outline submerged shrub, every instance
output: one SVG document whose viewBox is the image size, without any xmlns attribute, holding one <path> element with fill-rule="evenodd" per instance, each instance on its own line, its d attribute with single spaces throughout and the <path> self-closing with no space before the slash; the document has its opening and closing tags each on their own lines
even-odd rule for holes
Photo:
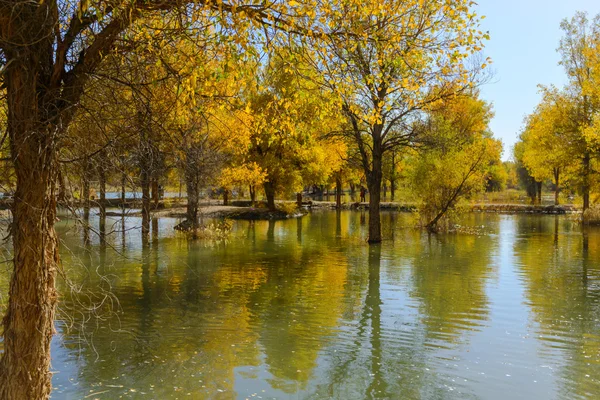
<svg viewBox="0 0 600 400">
<path fill-rule="evenodd" d="M 231 220 L 226 219 L 221 221 L 211 223 L 207 225 L 199 225 L 194 228 L 192 224 L 187 220 L 176 226 L 175 229 L 186 233 L 197 239 L 216 241 L 224 241 L 228 239 L 231 233 L 233 226 L 233 224 Z"/>
<path fill-rule="evenodd" d="M 278 205 L 278 209 L 287 215 L 292 215 L 296 214 L 297 210 L 297 204 L 295 203 L 282 203 Z"/>
</svg>

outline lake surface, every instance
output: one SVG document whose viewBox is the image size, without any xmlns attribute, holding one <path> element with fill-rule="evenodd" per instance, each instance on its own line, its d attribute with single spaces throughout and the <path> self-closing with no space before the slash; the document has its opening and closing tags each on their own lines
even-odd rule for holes
<svg viewBox="0 0 600 400">
<path fill-rule="evenodd" d="M 138 218 L 118 219 L 107 219 L 105 240 L 66 221 L 59 223 L 63 265 L 70 282 L 59 280 L 61 299 L 57 331 L 52 348 L 54 399 L 244 399 L 248 398 L 277 399 L 592 399 L 600 398 L 600 230 L 583 231 L 565 216 L 510 216 L 469 214 L 462 225 L 478 228 L 470 233 L 431 236 L 414 228 L 409 214 L 383 213 L 384 241 L 379 247 L 365 244 L 368 217 L 363 212 L 316 212 L 301 219 L 273 222 L 235 222 L 232 238 L 225 245 L 193 242 L 173 231 L 174 219 L 153 220 L 149 246 L 142 246 Z M 4 301 L 9 267 L 3 265 L 0 281 Z M 97 216 L 90 223 L 97 230 Z"/>
</svg>

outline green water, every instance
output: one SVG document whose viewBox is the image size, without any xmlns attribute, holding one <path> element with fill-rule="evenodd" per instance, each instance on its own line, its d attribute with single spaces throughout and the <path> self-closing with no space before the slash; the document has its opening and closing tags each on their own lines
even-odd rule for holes
<svg viewBox="0 0 600 400">
<path fill-rule="evenodd" d="M 469 215 L 462 224 L 479 228 L 478 233 L 431 236 L 412 227 L 411 215 L 383 213 L 384 241 L 380 246 L 365 245 L 367 217 L 359 212 L 319 212 L 298 220 L 271 222 L 236 222 L 230 243 L 211 246 L 187 240 L 172 230 L 177 221 L 168 218 L 153 222 L 149 246 L 142 246 L 138 219 L 127 218 L 123 232 L 120 219 L 108 219 L 105 242 L 91 231 L 88 243 L 85 232 L 67 221 L 58 224 L 63 242 L 62 259 L 70 284 L 60 279 L 61 303 L 53 348 L 53 399 L 236 399 L 256 398 L 299 399 L 508 399 L 595 399 L 600 397 L 600 230 L 582 231 L 565 217 Z M 8 276 L 6 265 L 1 272 L 4 293 Z"/>
</svg>

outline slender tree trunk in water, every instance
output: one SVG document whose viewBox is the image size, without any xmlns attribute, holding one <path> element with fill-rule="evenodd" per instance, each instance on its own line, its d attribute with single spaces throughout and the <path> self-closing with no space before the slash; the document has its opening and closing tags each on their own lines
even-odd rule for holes
<svg viewBox="0 0 600 400">
<path fill-rule="evenodd" d="M 151 185 L 152 153 L 152 144 L 149 135 L 149 128 L 147 122 L 147 111 L 138 111 L 138 115 L 139 143 L 138 154 L 140 173 L 140 184 L 142 191 L 142 245 L 146 247 L 149 243 L 150 221 L 151 197 L 150 189 Z"/>
<path fill-rule="evenodd" d="M 121 204 L 123 209 L 125 208 L 126 202 L 126 188 L 127 176 L 125 172 L 123 172 L 121 176 Z"/>
<path fill-rule="evenodd" d="M 141 174 L 141 182 L 140 180 L 142 191 L 142 238 L 143 244 L 148 244 L 150 228 L 150 210 L 151 206 L 150 189 L 150 174 L 146 169 L 142 169 Z"/>
<path fill-rule="evenodd" d="M 591 159 L 590 155 L 587 151 L 584 156 L 583 163 L 583 185 L 582 189 L 583 201 L 583 211 L 585 212 L 590 206 L 590 184 L 589 180 L 590 172 L 590 167 Z"/>
<path fill-rule="evenodd" d="M 542 182 L 536 182 L 537 192 L 537 204 L 540 205 L 542 204 Z"/>
<path fill-rule="evenodd" d="M 342 180 L 340 176 L 338 176 L 340 175 L 336 176 L 336 207 L 337 209 L 341 209 L 341 205 L 342 185 Z"/>
<path fill-rule="evenodd" d="M 99 165 L 99 187 L 100 185 L 99 210 L 100 216 L 103 217 L 106 215 L 106 176 L 105 163 L 104 165 L 106 155 L 105 152 L 101 152 L 100 157 L 101 159 Z"/>
<path fill-rule="evenodd" d="M 274 211 L 276 210 L 275 199 L 275 185 L 270 182 L 265 182 L 264 185 L 264 189 L 267 200 L 267 206 L 270 211 Z"/>
<path fill-rule="evenodd" d="M 12 213 L 13 272 L 11 277 L 8 303 L 3 321 L 4 351 L 0 360 L 0 400 L 48 399 L 51 390 L 50 357 L 50 344 L 54 329 L 54 317 L 57 298 L 55 287 L 55 277 L 59 259 L 57 237 L 54 227 L 56 216 L 56 206 L 55 189 L 58 169 L 56 139 L 58 128 L 47 124 L 48 119 L 47 110 L 39 110 L 42 99 L 38 98 L 37 76 L 39 72 L 40 55 L 22 51 L 23 65 L 12 66 L 5 71 L 5 83 L 7 87 L 8 129 L 16 183 Z"/>
<path fill-rule="evenodd" d="M 229 191 L 228 189 L 224 189 L 223 196 L 223 205 L 226 206 L 229 204 Z"/>
<path fill-rule="evenodd" d="M 254 185 L 250 185 L 249 188 L 251 202 L 251 206 L 253 207 L 255 206 L 256 198 L 256 190 Z"/>
<path fill-rule="evenodd" d="M 154 178 L 153 176 L 151 186 L 151 190 L 153 205 L 153 209 L 158 209 L 160 200 L 158 184 L 158 180 L 155 176 Z"/>
<path fill-rule="evenodd" d="M 303 207 L 303 198 L 302 193 L 297 193 L 296 196 L 296 201 L 298 209 Z"/>
<path fill-rule="evenodd" d="M 382 241 L 381 232 L 380 211 L 382 172 L 382 156 L 380 148 L 381 144 L 376 141 L 373 146 L 372 163 L 372 170 L 368 177 L 369 201 L 369 232 L 368 243 L 378 243 Z"/>
<path fill-rule="evenodd" d="M 90 175 L 89 177 L 90 164 L 89 160 L 86 156 L 83 163 L 83 172 L 82 195 L 82 199 L 81 199 L 84 209 L 84 218 L 86 221 L 89 220 L 90 204 Z"/>
<path fill-rule="evenodd" d="M 273 242 L 274 240 L 274 236 L 275 220 L 271 219 L 268 222 L 267 236 L 267 240 L 270 242 Z"/>
<path fill-rule="evenodd" d="M 140 180 L 140 185 L 142 188 L 142 244 L 147 245 L 149 237 L 150 231 L 150 173 L 144 164 L 141 169 Z"/>
<path fill-rule="evenodd" d="M 554 173 L 555 185 L 555 205 L 558 206 L 559 204 L 559 200 L 560 186 L 559 188 L 560 180 L 560 170 L 557 168 L 555 168 L 553 172 Z"/>
<path fill-rule="evenodd" d="M 186 212 L 188 221 L 192 222 L 192 228 L 196 228 L 198 224 L 198 220 L 199 198 L 198 186 L 195 181 L 196 181 L 190 172 L 186 177 L 187 206 Z"/>
</svg>

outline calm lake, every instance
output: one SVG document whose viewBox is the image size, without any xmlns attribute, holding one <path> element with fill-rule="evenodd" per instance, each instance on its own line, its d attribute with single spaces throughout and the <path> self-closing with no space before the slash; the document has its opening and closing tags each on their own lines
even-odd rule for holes
<svg viewBox="0 0 600 400">
<path fill-rule="evenodd" d="M 273 399 L 595 399 L 600 398 L 600 230 L 583 231 L 566 216 L 517 216 L 468 214 L 462 225 L 477 228 L 474 232 L 432 236 L 414 228 L 410 214 L 382 213 L 385 240 L 379 247 L 365 244 L 368 217 L 362 212 L 323 211 L 295 220 L 268 222 L 235 221 L 233 235 L 227 244 L 194 243 L 172 229 L 177 219 L 153 220 L 149 246 L 142 246 L 139 218 L 107 218 L 105 241 L 64 219 L 58 227 L 62 240 L 62 262 L 68 281 L 59 279 L 61 301 L 53 348 L 53 399 L 241 399 L 252 398 Z M 5 301 L 10 265 L 4 263 L 0 271 L 1 301 Z M 98 217 L 91 217 L 92 228 L 98 229 Z"/>
</svg>

